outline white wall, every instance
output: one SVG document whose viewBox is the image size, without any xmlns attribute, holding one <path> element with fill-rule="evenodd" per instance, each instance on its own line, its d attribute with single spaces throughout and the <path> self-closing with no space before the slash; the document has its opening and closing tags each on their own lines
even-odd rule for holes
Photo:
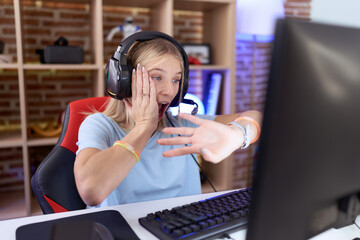
<svg viewBox="0 0 360 240">
<path fill-rule="evenodd" d="M 237 0 L 236 5 L 236 32 L 243 34 L 268 35 L 273 35 L 275 28 L 276 19 L 284 16 L 284 5 L 283 0 Z"/>
<path fill-rule="evenodd" d="M 314 21 L 327 23 L 331 24 L 342 25 L 360 28 L 360 0 L 312 0 L 311 7 L 312 7 L 311 14 L 311 19 Z"/>
</svg>

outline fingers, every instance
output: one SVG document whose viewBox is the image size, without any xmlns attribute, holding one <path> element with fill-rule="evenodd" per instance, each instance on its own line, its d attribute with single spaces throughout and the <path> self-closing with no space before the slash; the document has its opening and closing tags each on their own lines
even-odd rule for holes
<svg viewBox="0 0 360 240">
<path fill-rule="evenodd" d="M 152 87 L 150 85 L 150 80 L 147 72 L 144 66 L 143 65 L 142 67 L 140 63 L 137 66 L 136 70 L 135 72 L 135 68 L 132 73 L 132 91 L 133 101 L 139 103 L 137 104 L 147 103 L 149 102 L 150 94 L 152 92 L 155 97 L 156 100 L 156 90 L 152 91 Z"/>
<path fill-rule="evenodd" d="M 191 138 L 189 137 L 178 137 L 174 138 L 168 138 L 158 139 L 157 142 L 158 144 L 163 145 L 178 145 L 191 144 Z"/>
<path fill-rule="evenodd" d="M 186 146 L 188 147 L 182 147 L 166 151 L 162 154 L 165 157 L 172 157 L 184 155 L 190 154 L 195 153 L 193 154 L 197 154 L 200 152 L 196 152 L 195 149 L 190 146 Z"/>
<path fill-rule="evenodd" d="M 156 89 L 154 81 L 149 77 L 148 80 L 149 78 L 150 94 L 150 104 L 156 104 L 154 105 L 158 106 L 157 103 L 156 96 L 157 98 L 156 93 Z"/>
<path fill-rule="evenodd" d="M 168 127 L 161 130 L 166 134 L 170 134 L 187 135 L 193 135 L 195 132 L 196 128 L 184 127 Z"/>
<path fill-rule="evenodd" d="M 198 125 L 200 125 L 204 120 L 193 115 L 183 113 L 179 113 L 179 117 L 180 117 L 184 119 L 188 120 Z"/>
<path fill-rule="evenodd" d="M 149 79 L 147 71 L 146 72 L 144 65 L 142 68 L 142 83 L 143 87 L 142 89 L 142 93 L 144 97 L 148 97 L 150 93 L 149 86 Z"/>
<path fill-rule="evenodd" d="M 141 66 L 140 64 L 137 65 L 136 76 L 136 95 L 135 99 L 137 100 L 141 99 L 143 89 L 142 88 L 143 83 L 142 79 L 142 75 Z"/>
<path fill-rule="evenodd" d="M 136 98 L 136 88 L 137 90 L 136 83 L 136 71 L 137 70 L 133 69 L 132 74 L 132 86 L 131 91 L 132 89 L 132 96 L 134 102 Z"/>
</svg>

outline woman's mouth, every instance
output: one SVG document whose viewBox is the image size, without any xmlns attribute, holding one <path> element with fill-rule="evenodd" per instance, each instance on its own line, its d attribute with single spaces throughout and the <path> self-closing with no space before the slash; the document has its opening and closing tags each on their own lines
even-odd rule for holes
<svg viewBox="0 0 360 240">
<path fill-rule="evenodd" d="M 158 120 L 162 120 L 161 119 L 164 115 L 164 114 L 167 109 L 169 105 L 169 103 L 159 103 L 158 106 L 158 112 L 159 110 L 158 116 Z"/>
</svg>

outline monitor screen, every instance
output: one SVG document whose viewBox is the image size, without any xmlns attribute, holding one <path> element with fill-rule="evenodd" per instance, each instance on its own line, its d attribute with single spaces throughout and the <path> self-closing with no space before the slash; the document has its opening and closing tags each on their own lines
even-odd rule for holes
<svg viewBox="0 0 360 240">
<path fill-rule="evenodd" d="M 280 240 L 285 239 L 306 239 L 333 227 L 341 227 L 352 224 L 356 216 L 360 214 L 360 41 L 360 29 L 302 21 L 281 19 L 277 23 L 264 114 L 262 131 L 254 179 L 254 194 L 250 212 L 247 236 L 247 240 L 272 239 Z"/>
</svg>

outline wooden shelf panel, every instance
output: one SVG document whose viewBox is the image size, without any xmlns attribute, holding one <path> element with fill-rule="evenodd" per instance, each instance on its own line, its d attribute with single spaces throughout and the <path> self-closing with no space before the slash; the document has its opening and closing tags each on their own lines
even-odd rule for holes
<svg viewBox="0 0 360 240">
<path fill-rule="evenodd" d="M 230 3 L 236 3 L 236 0 L 221 0 L 223 1 L 215 0 L 174 0 L 174 10 L 196 11 L 209 11 L 218 9 L 220 7 Z"/>
<path fill-rule="evenodd" d="M 44 138 L 30 139 L 27 141 L 27 145 L 30 147 L 41 146 L 48 146 L 55 145 L 57 143 L 58 139 L 58 137 L 53 137 L 55 138 Z"/>
<path fill-rule="evenodd" d="M 51 69 L 58 70 L 97 70 L 100 68 L 95 64 L 24 64 L 23 67 L 27 70 L 47 70 Z"/>
<path fill-rule="evenodd" d="M 11 131 L 7 132 L 1 132 L 0 135 L 0 148 L 19 147 L 23 146 L 22 145 L 22 141 L 21 132 L 19 131 Z"/>
<path fill-rule="evenodd" d="M 104 0 L 103 3 L 103 5 L 107 5 L 120 6 L 128 7 L 147 8 L 151 8 L 161 3 L 167 1 L 165 0 L 153 0 L 149 1 L 141 0 L 130 0 L 132 1 L 124 0 Z"/>
<path fill-rule="evenodd" d="M 0 69 L 18 69 L 19 65 L 15 63 L 16 64 L 0 64 Z"/>
<path fill-rule="evenodd" d="M 226 70 L 227 70 L 230 68 L 224 65 L 189 65 L 190 70 L 223 70 L 221 71 Z"/>
</svg>

